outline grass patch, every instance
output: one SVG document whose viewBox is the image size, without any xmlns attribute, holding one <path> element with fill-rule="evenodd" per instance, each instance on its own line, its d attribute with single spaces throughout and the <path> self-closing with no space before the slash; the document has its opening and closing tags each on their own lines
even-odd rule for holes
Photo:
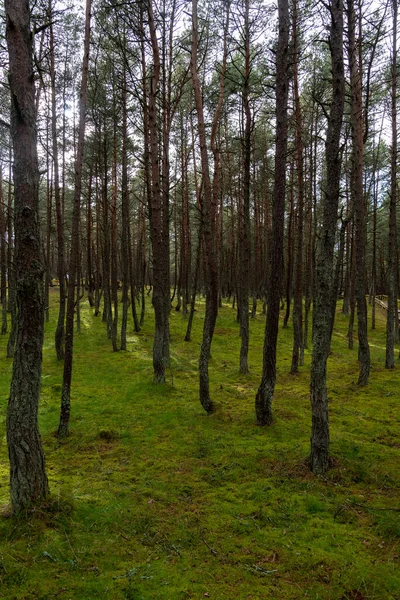
<svg viewBox="0 0 400 600">
<path fill-rule="evenodd" d="M 234 310 L 225 303 L 220 310 L 210 366 L 211 393 L 220 410 L 208 417 L 199 405 L 197 368 L 204 304 L 200 302 L 195 316 L 192 343 L 183 342 L 186 323 L 181 314 L 171 310 L 171 364 L 166 385 L 156 386 L 152 383 L 153 314 L 149 309 L 143 330 L 136 335 L 130 322 L 127 352 L 113 353 L 103 324 L 86 303 L 82 304 L 83 331 L 76 335 L 72 396 L 71 436 L 62 441 L 53 436 L 58 424 L 63 364 L 57 361 L 53 347 L 58 298 L 53 290 L 50 322 L 46 324 L 41 401 L 39 417 L 52 495 L 51 502 L 27 520 L 0 517 L 0 596 L 12 600 L 63 598 L 80 600 L 107 599 L 179 600 L 213 598 L 217 600 L 256 599 L 396 600 L 400 598 L 399 555 L 399 414 L 400 370 L 384 370 L 385 316 L 377 314 L 377 329 L 370 334 L 373 367 L 369 387 L 357 388 L 357 350 L 349 351 L 345 340 L 347 321 L 338 311 L 328 369 L 331 428 L 332 468 L 324 478 L 311 475 L 306 465 L 310 434 L 309 377 L 311 354 L 306 350 L 305 365 L 297 377 L 289 374 L 292 339 L 292 327 L 280 331 L 278 354 L 278 378 L 274 403 L 275 423 L 266 430 L 255 426 L 254 399 L 261 372 L 264 320 L 260 314 L 251 323 L 250 375 L 238 375 L 240 340 Z M 0 338 L 0 502 L 4 507 L 9 501 L 5 417 L 12 362 L 5 358 L 6 336 Z"/>
</svg>

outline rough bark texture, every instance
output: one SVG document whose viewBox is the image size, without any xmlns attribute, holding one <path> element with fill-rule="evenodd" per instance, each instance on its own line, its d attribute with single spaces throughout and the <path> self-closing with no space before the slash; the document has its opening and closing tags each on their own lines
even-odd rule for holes
<svg viewBox="0 0 400 600">
<path fill-rule="evenodd" d="M 169 280 L 167 286 L 165 280 L 165 273 L 169 273 L 169 258 L 165 252 L 165 227 L 163 221 L 164 212 L 163 207 L 164 198 L 160 180 L 160 163 L 159 132 L 158 113 L 156 99 L 159 88 L 160 70 L 160 55 L 152 4 L 152 0 L 149 0 L 147 6 L 153 58 L 153 68 L 148 95 L 148 105 L 147 122 L 149 138 L 149 144 L 151 185 L 149 199 L 149 208 L 150 228 L 153 258 L 153 294 L 152 299 L 155 315 L 155 330 L 153 348 L 154 383 L 164 383 L 166 360 L 169 356 L 169 331 L 167 311 L 166 307 L 170 305 L 170 297 Z"/>
<path fill-rule="evenodd" d="M 56 214 L 57 242 L 57 272 L 59 283 L 59 311 L 57 325 L 55 335 L 55 346 L 57 358 L 61 361 L 64 357 L 65 327 L 66 294 L 65 277 L 64 235 L 64 217 L 61 199 L 59 177 L 58 147 L 57 132 L 56 89 L 55 57 L 54 54 L 55 46 L 53 30 L 53 21 L 51 3 L 50 1 L 49 6 L 50 32 L 50 68 L 51 90 L 51 113 L 52 135 L 52 147 L 54 174 L 54 191 Z"/>
<path fill-rule="evenodd" d="M 206 267 L 205 283 L 206 291 L 206 307 L 201 348 L 199 362 L 199 385 L 200 402 L 207 413 L 213 412 L 214 407 L 210 396 L 208 368 L 211 346 L 218 310 L 218 270 L 215 219 L 215 190 L 218 186 L 216 179 L 219 169 L 215 172 L 214 185 L 214 194 L 212 189 L 210 175 L 206 140 L 203 105 L 201 88 L 197 71 L 198 34 L 197 11 L 197 0 L 192 1 L 192 47 L 190 68 L 191 72 L 197 116 L 203 187 L 202 212 L 202 226 Z M 214 116 L 212 139 L 216 129 L 216 117 Z M 214 163 L 218 164 L 216 155 L 214 150 Z"/>
<path fill-rule="evenodd" d="M 32 41 L 30 27 L 29 0 L 6 0 L 5 4 L 7 24 L 6 34 L 10 61 L 9 74 L 11 97 L 11 131 L 14 149 L 15 270 L 16 274 L 18 318 L 17 339 L 7 416 L 7 436 L 10 464 L 10 491 L 13 511 L 17 513 L 46 498 L 49 492 L 41 440 L 38 427 L 38 409 L 41 373 L 44 318 L 43 269 L 41 255 L 38 204 L 39 174 L 36 143 L 35 95 L 32 58 Z"/>
<path fill-rule="evenodd" d="M 245 0 L 244 50 L 245 60 L 244 83 L 243 82 L 242 100 L 245 123 L 244 128 L 243 151 L 243 194 L 242 215 L 239 242 L 240 274 L 238 289 L 240 299 L 239 306 L 240 336 L 241 334 L 240 364 L 239 369 L 241 373 L 245 374 L 249 373 L 248 362 L 249 334 L 249 287 L 251 263 L 250 216 L 250 174 L 251 152 L 251 114 L 249 94 L 250 82 L 250 40 L 249 17 L 249 0 Z"/>
<path fill-rule="evenodd" d="M 326 364 L 330 349 L 331 329 L 331 304 L 325 300 L 331 297 L 333 289 L 334 253 L 339 197 L 341 164 L 340 143 L 343 116 L 345 87 L 343 51 L 343 0 L 332 0 L 330 7 L 331 16 L 330 37 L 330 45 L 332 65 L 332 97 L 325 148 L 326 170 L 326 181 L 323 196 L 323 218 L 319 249 L 316 261 L 316 292 L 314 308 L 313 335 L 313 345 L 310 388 L 311 394 L 312 424 L 310 468 L 315 474 L 325 473 L 329 465 L 329 436 L 328 403 L 326 383 Z"/>
<path fill-rule="evenodd" d="M 293 74 L 293 80 L 295 107 L 296 149 L 297 191 L 297 233 L 296 250 L 293 307 L 293 335 L 294 333 L 291 370 L 292 375 L 298 373 L 298 367 L 301 362 L 303 342 L 303 242 L 304 196 L 304 166 L 302 132 L 302 116 L 298 80 L 298 62 L 299 48 L 297 28 L 298 22 L 298 16 L 297 1 L 295 0 L 293 4 L 293 51 L 294 55 Z"/>
<path fill-rule="evenodd" d="M 368 381 L 370 368 L 370 357 L 367 328 L 367 310 L 365 276 L 366 228 L 366 200 L 363 187 L 363 128 L 364 124 L 362 100 L 362 83 L 361 68 L 355 34 L 356 20 L 353 0 L 348 0 L 348 31 L 350 74 L 350 119 L 352 135 L 351 180 L 351 195 L 355 216 L 355 249 L 356 271 L 355 291 L 357 304 L 357 311 L 359 350 L 358 355 L 360 367 L 358 385 L 366 385 Z"/>
<path fill-rule="evenodd" d="M 82 179 L 82 171 L 84 148 L 85 122 L 89 58 L 90 26 L 90 20 L 91 0 L 87 0 L 86 5 L 84 50 L 80 96 L 79 109 L 80 109 L 78 143 L 75 167 L 75 182 L 72 221 L 72 245 L 71 249 L 68 286 L 65 344 L 65 353 L 60 418 L 58 434 L 61 438 L 69 435 L 70 412 L 70 396 L 72 377 L 74 322 L 75 288 L 79 266 L 79 242 L 80 210 Z"/>
<path fill-rule="evenodd" d="M 16 276 L 14 266 L 14 251 L 13 242 L 14 238 L 13 227 L 14 224 L 12 204 L 13 196 L 10 184 L 8 187 L 8 224 L 7 222 L 8 240 L 7 258 L 8 268 L 8 309 L 10 313 L 11 323 L 10 333 L 7 345 L 7 358 L 14 358 L 15 346 L 17 330 L 17 318 L 16 295 Z M 9 158 L 9 182 L 12 178 L 12 149 L 10 145 Z"/>
<path fill-rule="evenodd" d="M 388 302 L 386 334 L 386 360 L 385 364 L 386 368 L 390 369 L 394 368 L 395 364 L 394 350 L 395 344 L 395 319 L 398 319 L 398 314 L 396 292 L 396 269 L 397 247 L 396 214 L 397 190 L 396 173 L 397 175 L 397 113 L 396 109 L 397 87 L 397 0 L 393 0 L 393 35 L 391 89 L 391 114 L 392 136 L 391 161 L 391 183 L 390 194 L 389 227 L 388 262 L 387 284 Z"/>
<path fill-rule="evenodd" d="M 122 303 L 123 307 L 121 325 L 121 338 L 120 349 L 126 351 L 127 349 L 127 328 L 129 301 L 130 268 L 129 253 L 130 255 L 129 236 L 129 200 L 128 177 L 127 154 L 127 96 L 126 79 L 125 64 L 124 62 L 123 73 L 122 98 L 122 168 L 121 191 L 122 224 L 121 243 L 122 282 Z M 135 304 L 135 299 L 132 295 L 131 303 Z"/>
<path fill-rule="evenodd" d="M 283 248 L 287 150 L 287 131 L 288 127 L 287 118 L 288 88 L 288 57 L 289 29 L 290 25 L 288 0 L 278 0 L 279 20 L 279 33 L 276 61 L 276 147 L 271 242 L 271 263 L 268 293 L 268 303 L 265 334 L 263 356 L 263 369 L 261 382 L 256 397 L 255 405 L 257 424 L 262 425 L 268 425 L 272 423 L 272 399 L 275 387 L 276 375 L 276 352 L 279 322 L 280 300 L 283 276 Z"/>
</svg>

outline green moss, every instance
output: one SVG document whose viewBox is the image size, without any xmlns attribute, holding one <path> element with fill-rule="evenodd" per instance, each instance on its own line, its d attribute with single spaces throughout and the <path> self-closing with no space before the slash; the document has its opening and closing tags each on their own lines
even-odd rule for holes
<svg viewBox="0 0 400 600">
<path fill-rule="evenodd" d="M 398 462 L 400 369 L 389 372 L 384 369 L 384 317 L 378 314 L 377 329 L 371 333 L 372 374 L 369 387 L 357 388 L 357 351 L 348 351 L 345 338 L 347 319 L 338 312 L 328 369 L 333 467 L 324 478 L 313 477 L 306 468 L 310 434 L 309 384 L 310 351 L 298 377 L 288 375 L 293 329 L 280 330 L 278 353 L 278 378 L 274 402 L 275 422 L 269 429 L 255 427 L 254 398 L 261 371 L 264 321 L 261 315 L 251 322 L 250 375 L 238 375 L 239 337 L 234 311 L 224 303 L 218 319 L 210 371 L 211 393 L 220 410 L 207 417 L 199 405 L 197 368 L 204 304 L 200 302 L 195 316 L 192 343 L 183 342 L 186 323 L 181 314 L 171 311 L 171 364 L 166 385 L 156 387 L 152 382 L 152 312 L 148 313 L 143 331 L 136 335 L 130 322 L 127 353 L 113 353 L 102 322 L 84 302 L 82 306 L 82 332 L 76 336 L 72 399 L 71 437 L 61 441 L 54 437 L 58 422 L 63 365 L 54 356 L 54 334 L 57 304 L 54 290 L 50 323 L 46 324 L 40 422 L 53 500 L 28 521 L 5 518 L 0 519 L 0 591 L 7 599 L 47 599 L 61 597 L 79 600 L 114 599 L 175 600 L 210 597 L 218 600 L 279 598 L 283 600 L 306 598 L 333 600 L 356 598 L 393 600 L 400 597 L 399 557 L 399 480 Z M 7 449 L 4 434 L 11 361 L 5 358 L 6 337 L 0 338 L 0 421 L 4 429 L 0 441 L 0 503 L 9 502 Z"/>
</svg>

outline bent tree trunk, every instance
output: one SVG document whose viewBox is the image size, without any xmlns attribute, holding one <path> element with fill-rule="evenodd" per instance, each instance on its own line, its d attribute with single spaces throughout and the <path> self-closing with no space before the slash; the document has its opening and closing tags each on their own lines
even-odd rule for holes
<svg viewBox="0 0 400 600">
<path fill-rule="evenodd" d="M 330 46 L 332 66 L 332 97 L 325 148 L 326 172 L 326 180 L 323 198 L 323 219 L 316 265 L 316 292 L 314 308 L 313 345 L 310 389 L 311 393 L 312 427 L 310 465 L 311 471 L 317 474 L 326 472 L 329 464 L 329 436 L 328 403 L 326 383 L 326 365 L 330 349 L 331 331 L 331 303 L 326 301 L 333 294 L 334 249 L 336 233 L 339 197 L 341 164 L 340 141 L 343 117 L 345 88 L 343 50 L 343 0 L 333 0 L 330 4 L 331 23 L 330 30 Z"/>
<path fill-rule="evenodd" d="M 224 101 L 224 81 L 226 66 L 226 44 L 230 6 L 229 1 L 226 6 L 226 16 L 224 34 L 224 52 L 220 78 L 220 86 L 217 106 L 213 118 L 210 145 L 214 159 L 214 176 L 212 186 L 211 181 L 206 139 L 202 91 L 197 71 L 198 33 L 197 0 L 192 0 L 192 42 L 190 67 L 197 117 L 201 162 L 203 193 L 201 204 L 201 225 L 203 236 L 206 267 L 205 279 L 206 297 L 206 306 L 202 342 L 199 361 L 199 390 L 200 402 L 207 413 L 211 413 L 215 408 L 210 396 L 208 370 L 211 346 L 218 312 L 218 303 L 219 281 L 218 272 L 216 216 L 220 182 L 220 151 L 219 146 L 216 142 L 216 136 Z"/>
<path fill-rule="evenodd" d="M 46 498 L 49 491 L 41 440 L 38 427 L 38 408 L 40 388 L 44 323 L 44 300 L 42 255 L 41 251 L 38 207 L 39 197 L 39 174 L 36 141 L 35 95 L 32 58 L 32 41 L 30 27 L 29 0 L 6 0 L 5 4 L 7 23 L 6 33 L 9 56 L 9 74 L 11 97 L 11 133 L 14 147 L 15 249 L 15 263 L 18 319 L 17 338 L 7 416 L 7 437 L 10 465 L 10 487 L 12 510 L 17 513 Z"/>
</svg>

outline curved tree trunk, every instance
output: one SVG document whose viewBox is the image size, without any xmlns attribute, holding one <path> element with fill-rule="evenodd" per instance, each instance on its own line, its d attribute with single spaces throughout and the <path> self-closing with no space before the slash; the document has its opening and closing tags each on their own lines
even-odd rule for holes
<svg viewBox="0 0 400 600">
<path fill-rule="evenodd" d="M 343 46 L 343 0 L 332 0 L 330 4 L 331 21 L 330 34 L 330 45 L 332 65 L 332 97 L 325 148 L 326 172 L 326 183 L 323 198 L 323 218 L 319 249 L 316 262 L 316 293 L 314 307 L 313 332 L 313 345 L 310 389 L 311 393 L 312 427 L 310 465 L 311 471 L 317 474 L 326 472 L 329 465 L 329 434 L 328 403 L 326 383 L 326 365 L 330 349 L 331 333 L 331 305 L 326 298 L 331 298 L 333 291 L 334 251 L 337 223 L 337 215 L 339 200 L 341 163 L 340 142 L 343 117 L 345 89 Z"/>
</svg>

